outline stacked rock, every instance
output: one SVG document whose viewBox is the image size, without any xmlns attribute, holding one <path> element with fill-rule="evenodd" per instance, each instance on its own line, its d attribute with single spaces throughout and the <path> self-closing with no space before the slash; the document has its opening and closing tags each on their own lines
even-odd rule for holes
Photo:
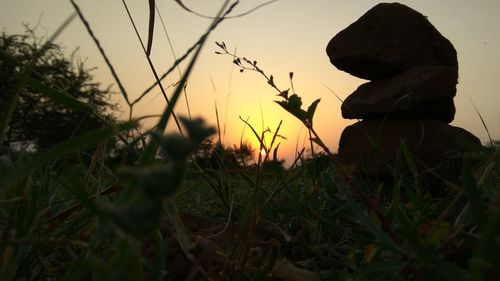
<svg viewBox="0 0 500 281">
<path fill-rule="evenodd" d="M 338 155 L 341 162 L 348 163 L 355 163 L 359 169 L 369 174 L 390 175 L 391 162 L 394 162 L 403 147 L 412 155 L 412 159 L 420 169 L 434 168 L 440 165 L 447 156 L 462 152 L 471 146 L 481 146 L 479 139 L 464 129 L 448 125 L 454 118 L 455 110 L 453 99 L 455 95 L 458 76 L 458 65 L 456 52 L 451 42 L 441 35 L 425 16 L 407 6 L 397 3 L 383 3 L 375 6 L 355 22 L 332 38 L 326 50 L 332 64 L 338 68 L 360 78 L 371 80 L 361 86 L 345 99 L 341 108 L 343 118 L 363 120 L 345 128 L 340 139 Z"/>
</svg>

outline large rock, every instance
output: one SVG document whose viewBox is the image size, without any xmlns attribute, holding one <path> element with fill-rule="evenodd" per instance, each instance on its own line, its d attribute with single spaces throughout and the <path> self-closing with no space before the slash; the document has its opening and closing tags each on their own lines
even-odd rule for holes
<svg viewBox="0 0 500 281">
<path fill-rule="evenodd" d="M 456 92 L 457 76 L 456 69 L 448 67 L 436 66 L 421 66 L 404 72 L 401 74 L 392 78 L 375 80 L 361 85 L 358 89 L 345 99 L 341 108 L 343 117 L 349 119 L 370 119 L 388 116 L 408 118 L 425 118 L 441 120 L 446 123 L 450 123 L 454 119 L 455 109 L 453 101 Z"/>
<path fill-rule="evenodd" d="M 398 3 L 381 3 L 371 9 L 355 22 L 340 32 L 329 42 L 326 50 L 331 62 L 339 69 L 358 77 L 370 80 L 393 76 L 414 67 L 424 65 L 437 65 L 446 66 L 458 69 L 456 51 L 450 41 L 443 37 L 435 27 L 420 13 L 408 7 Z"/>
<path fill-rule="evenodd" d="M 467 150 L 481 145 L 480 140 L 469 132 L 461 128 L 451 126 L 439 121 L 430 119 L 388 119 L 380 120 L 367 120 L 358 122 L 345 128 L 340 139 L 338 155 L 341 163 L 356 164 L 358 169 L 369 175 L 390 175 L 390 170 L 393 166 L 402 145 L 409 151 L 413 161 L 421 171 L 430 168 L 435 168 L 450 159 L 461 159 L 460 154 Z"/>
</svg>

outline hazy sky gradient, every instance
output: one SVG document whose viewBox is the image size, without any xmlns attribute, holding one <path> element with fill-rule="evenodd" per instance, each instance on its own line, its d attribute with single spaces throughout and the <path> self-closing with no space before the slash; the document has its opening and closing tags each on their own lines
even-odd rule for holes
<svg viewBox="0 0 500 281">
<path fill-rule="evenodd" d="M 274 130 L 281 119 L 284 120 L 280 133 L 288 139 L 280 145 L 281 157 L 291 158 L 296 147 L 307 146 L 305 132 L 299 122 L 274 103 L 275 93 L 257 73 L 246 72 L 241 75 L 228 56 L 215 55 L 216 48 L 215 41 L 224 41 L 228 48 L 257 62 L 268 73 L 274 75 L 276 84 L 283 89 L 289 88 L 288 73 L 294 71 L 294 86 L 306 106 L 317 98 L 321 98 L 315 119 L 318 132 L 332 150 L 336 152 L 341 130 L 355 121 L 341 119 L 340 102 L 327 88 L 331 88 L 342 100 L 350 94 L 364 81 L 338 70 L 330 63 L 325 51 L 326 45 L 330 39 L 380 1 L 316 0 L 281 0 L 256 11 L 248 16 L 224 21 L 210 37 L 190 79 L 187 90 L 192 116 L 204 116 L 210 124 L 216 124 L 214 107 L 217 103 L 222 128 L 226 128 L 224 140 L 227 144 L 238 143 L 244 127 L 238 116 L 247 119 L 258 130 L 269 127 Z M 500 56 L 498 52 L 500 48 L 500 0 L 409 0 L 400 2 L 424 14 L 437 29 L 455 45 L 458 55 L 460 77 L 455 102 L 457 112 L 452 125 L 466 128 L 486 143 L 488 137 L 472 104 L 474 103 L 483 117 L 493 139 L 500 139 Z M 88 0 L 78 2 L 132 98 L 137 96 L 154 81 L 152 74 L 121 1 L 104 1 Z M 19 33 L 24 30 L 22 23 L 39 26 L 36 31 L 41 35 L 51 35 L 73 10 L 68 0 L 0 0 L 0 26 L 6 33 Z M 208 27 L 210 20 L 198 17 L 185 11 L 172 0 L 156 0 L 177 57 L 184 53 Z M 98 66 L 94 73 L 96 79 L 106 85 L 114 82 L 95 46 L 79 20 L 75 20 L 57 41 L 63 44 L 69 52 L 80 46 L 80 56 L 87 60 L 87 67 Z M 158 72 L 162 73 L 172 65 L 174 59 L 160 21 L 157 16 L 152 58 Z M 136 116 L 159 113 L 166 106 L 163 98 L 156 89 L 134 109 Z M 126 1 L 145 41 L 147 36 L 148 9 L 147 0 Z M 186 1 L 185 5 L 200 13 L 214 15 L 223 1 Z M 242 0 L 235 13 L 246 11 L 265 1 Z M 176 82 L 179 76 L 177 70 L 166 79 L 164 85 Z M 244 137 L 254 145 L 258 143 L 246 128 Z M 183 98 L 177 109 L 178 114 L 187 113 Z M 122 105 L 123 117 L 128 109 Z M 121 102 L 121 96 L 117 93 L 116 100 Z"/>
</svg>

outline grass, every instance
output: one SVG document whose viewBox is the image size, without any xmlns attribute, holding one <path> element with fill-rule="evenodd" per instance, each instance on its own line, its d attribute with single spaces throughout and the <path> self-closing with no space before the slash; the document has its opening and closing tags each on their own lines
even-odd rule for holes
<svg viewBox="0 0 500 281">
<path fill-rule="evenodd" d="M 439 196 L 430 193 L 423 184 L 418 173 L 403 174 L 402 166 L 413 159 L 402 157 L 393 169 L 395 179 L 389 184 L 353 174 L 353 167 L 337 164 L 332 154 L 314 129 L 313 118 L 319 99 L 303 110 L 300 97 L 293 91 L 293 73 L 290 74 L 291 93 L 278 87 L 277 82 L 253 61 L 230 54 L 224 43 L 217 43 L 223 55 L 230 55 L 241 71 L 256 71 L 282 98 L 277 104 L 301 121 L 310 133 L 312 155 L 299 154 L 294 165 L 288 169 L 278 169 L 276 152 L 280 125 L 273 131 L 259 132 L 248 125 L 267 153 L 246 166 L 226 147 L 205 149 L 212 162 L 200 162 L 200 149 L 215 130 L 198 119 L 177 118 L 184 136 L 163 133 L 168 122 L 175 117 L 174 109 L 199 53 L 209 34 L 233 8 L 227 1 L 218 16 L 191 49 L 177 60 L 167 73 L 192 54 L 187 67 L 156 127 L 148 133 L 138 134 L 135 120 L 108 126 L 70 139 L 47 150 L 34 154 L 6 151 L 0 158 L 0 280 L 355 280 L 500 280 L 500 208 L 500 191 L 499 143 L 495 143 L 465 154 L 460 180 L 455 182 L 442 181 L 446 188 Z M 40 91 L 58 103 L 81 108 L 92 106 L 73 100 L 49 87 L 41 87 Z M 124 146 L 118 157 L 111 157 L 108 140 L 112 138 L 120 138 Z M 12 112 L 15 100 L 2 107 L 2 112 Z M 264 134 L 273 134 L 272 143 L 263 143 Z M 132 111 L 133 104 L 123 89 L 123 95 Z M 22 73 L 29 77 L 30 66 L 26 65 Z M 152 69 L 159 85 L 162 78 Z M 85 147 L 98 147 L 89 152 Z"/>
</svg>

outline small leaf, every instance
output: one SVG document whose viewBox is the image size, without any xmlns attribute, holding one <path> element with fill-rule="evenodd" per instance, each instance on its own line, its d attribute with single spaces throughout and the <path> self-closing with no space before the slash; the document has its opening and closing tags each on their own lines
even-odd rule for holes
<svg viewBox="0 0 500 281">
<path fill-rule="evenodd" d="M 287 111 L 296 117 L 303 122 L 307 122 L 307 112 L 303 110 L 300 108 L 302 104 L 301 99 L 300 97 L 294 94 L 295 95 L 290 96 L 288 100 L 284 101 L 275 101 L 280 105 Z"/>
<path fill-rule="evenodd" d="M 225 51 L 226 51 L 226 46 L 224 42 L 220 43 L 216 41 L 216 43 L 215 41 L 216 45 Z"/>
<path fill-rule="evenodd" d="M 290 79 L 293 79 L 294 74 L 295 73 L 291 72 L 289 74 Z"/>
<path fill-rule="evenodd" d="M 280 96 L 286 99 L 288 99 L 289 89 L 283 91 L 277 96 Z"/>
<path fill-rule="evenodd" d="M 273 79 L 273 75 L 271 75 L 268 81 L 268 84 L 272 86 L 275 86 Z"/>
<path fill-rule="evenodd" d="M 222 44 L 216 41 L 216 43 L 215 41 L 216 45 L 222 49 L 224 49 Z"/>
<path fill-rule="evenodd" d="M 278 145 L 274 148 L 273 155 L 273 161 L 277 161 L 278 159 L 277 160 L 277 155 L 280 144 L 279 142 Z"/>
<path fill-rule="evenodd" d="M 313 119 L 317 106 L 320 101 L 320 99 L 317 99 L 310 105 L 307 111 L 307 117 L 308 121 L 312 124 Z"/>
<path fill-rule="evenodd" d="M 244 69 L 241 69 L 239 70 L 241 74 L 242 73 L 244 72 Z"/>
<path fill-rule="evenodd" d="M 296 108 L 300 108 L 302 104 L 301 98 L 298 95 L 294 94 L 288 99 L 288 103 L 289 103 L 291 107 Z"/>
</svg>

